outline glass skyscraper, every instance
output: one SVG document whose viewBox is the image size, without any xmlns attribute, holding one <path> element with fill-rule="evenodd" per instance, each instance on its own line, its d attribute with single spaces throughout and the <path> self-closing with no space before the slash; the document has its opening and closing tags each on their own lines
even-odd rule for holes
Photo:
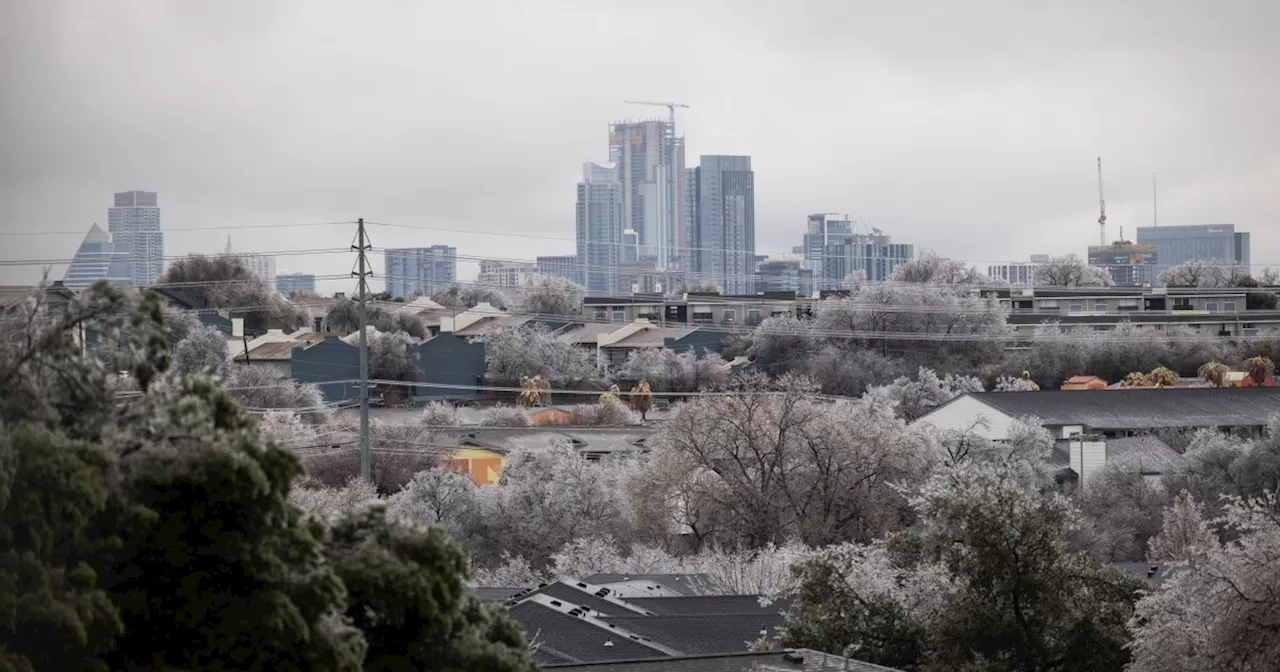
<svg viewBox="0 0 1280 672">
<path fill-rule="evenodd" d="M 128 251 L 129 257 L 131 282 L 135 285 L 149 285 L 154 283 L 164 271 L 164 241 L 160 219 L 157 192 L 135 191 L 114 193 L 114 204 L 108 211 L 108 230 L 114 244 Z"/>
</svg>

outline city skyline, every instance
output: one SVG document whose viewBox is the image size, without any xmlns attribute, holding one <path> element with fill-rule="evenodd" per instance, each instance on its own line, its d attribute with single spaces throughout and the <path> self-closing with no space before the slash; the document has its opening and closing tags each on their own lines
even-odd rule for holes
<svg viewBox="0 0 1280 672">
<path fill-rule="evenodd" d="M 602 159 L 609 121 L 667 114 L 623 103 L 633 99 L 682 101 L 676 125 L 689 158 L 712 153 L 751 155 L 756 172 L 757 252 L 785 252 L 796 244 L 796 227 L 810 211 L 837 210 L 949 257 L 977 261 L 1019 260 L 1040 252 L 1083 254 L 1097 239 L 1096 156 L 1105 157 L 1108 225 L 1131 231 L 1152 221 L 1151 171 L 1159 171 L 1161 225 L 1231 222 L 1253 234 L 1252 260 L 1260 264 L 1280 262 L 1280 203 L 1271 194 L 1280 177 L 1280 92 L 1268 84 L 1280 48 L 1266 31 L 1280 8 L 1255 3 L 1212 7 L 1170 2 L 1154 13 L 1123 5 L 1087 3 L 1065 21 L 1048 6 L 1009 7 L 984 0 L 966 7 L 935 6 L 924 21 L 908 6 L 818 2 L 798 8 L 750 3 L 727 12 L 720 2 L 641 6 L 608 2 L 538 10 L 545 31 L 527 31 L 533 9 L 488 12 L 463 4 L 290 7 L 230 2 L 202 8 L 109 0 L 64 12 L 57 1 L 6 4 L 0 11 L 5 60 L 31 66 L 6 73 L 0 227 L 40 234 L 3 240 L 9 259 L 70 259 L 92 221 L 103 225 L 103 194 L 139 187 L 162 194 L 167 256 L 220 249 L 227 223 L 245 227 L 356 220 L 542 236 L 536 239 L 390 229 L 372 231 L 378 248 L 445 244 L 505 259 L 572 254 L 572 190 L 584 158 Z M 303 237 L 293 230 L 258 229 L 240 245 L 251 252 L 349 247 L 353 227 L 318 227 Z M 351 254 L 293 258 L 289 266 L 322 276 L 347 273 Z M 0 284 L 38 281 L 38 266 L 0 269 Z M 631 26 L 608 37 L 591 35 L 594 25 Z M 328 291 L 351 291 L 352 280 L 321 281 Z M 461 277 L 476 278 L 477 263 L 458 261 Z M 662 34 L 672 48 L 652 49 L 653 34 Z M 210 90 L 228 92 L 209 106 Z M 334 44 L 333 30 L 352 37 Z"/>
</svg>

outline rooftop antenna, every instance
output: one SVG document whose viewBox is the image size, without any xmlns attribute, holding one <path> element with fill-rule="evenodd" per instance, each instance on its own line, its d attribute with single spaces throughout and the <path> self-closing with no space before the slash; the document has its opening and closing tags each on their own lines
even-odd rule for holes
<svg viewBox="0 0 1280 672">
<path fill-rule="evenodd" d="M 1098 221 L 1100 228 L 1100 245 L 1106 246 L 1106 225 L 1105 202 L 1103 192 L 1102 169 L 1101 157 L 1097 157 L 1098 183 L 1100 210 L 1100 214 Z"/>
</svg>

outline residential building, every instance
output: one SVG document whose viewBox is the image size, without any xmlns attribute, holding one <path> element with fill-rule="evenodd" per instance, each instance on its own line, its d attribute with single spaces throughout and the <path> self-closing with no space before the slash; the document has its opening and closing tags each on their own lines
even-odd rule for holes
<svg viewBox="0 0 1280 672">
<path fill-rule="evenodd" d="M 756 290 L 760 292 L 790 292 L 802 297 L 811 297 L 814 293 L 814 270 L 805 267 L 805 261 L 801 255 L 787 254 L 789 255 L 772 255 L 756 263 Z"/>
<path fill-rule="evenodd" d="M 654 260 L 657 269 L 678 268 L 682 254 L 681 242 L 685 237 L 684 204 L 684 140 L 674 136 L 674 129 L 668 121 L 651 120 L 636 122 L 617 122 L 610 125 L 609 146 L 609 161 L 617 167 L 621 193 L 621 209 L 624 228 L 635 231 L 639 243 L 638 258 Z"/>
<path fill-rule="evenodd" d="M 646 320 L 670 327 L 757 324 L 767 317 L 810 317 L 818 299 L 797 296 L 791 292 L 762 292 L 749 295 L 729 295 L 688 293 L 680 297 L 671 297 L 658 294 L 611 297 L 586 297 L 583 307 L 583 317 L 598 321 L 628 323 L 638 320 Z M 726 331 L 720 330 L 717 336 L 722 339 Z"/>
<path fill-rule="evenodd" d="M 316 279 L 314 274 L 294 273 L 276 275 L 275 287 L 277 291 L 283 294 L 288 294 L 297 291 L 316 291 Z"/>
<path fill-rule="evenodd" d="M 63 284 L 69 289 L 80 292 L 99 280 L 105 280 L 113 286 L 131 285 L 132 279 L 130 268 L 130 250 L 124 246 L 113 242 L 110 235 L 94 223 L 79 247 L 72 261 L 63 276 Z"/>
<path fill-rule="evenodd" d="M 1203 261 L 1218 260 L 1237 263 L 1248 266 L 1251 262 L 1250 234 L 1246 232 L 1236 232 L 1234 224 L 1218 224 L 1212 225 L 1155 226 L 1138 227 L 1137 244 L 1155 246 L 1160 271 L 1190 261 Z"/>
<path fill-rule="evenodd" d="M 228 234 L 225 251 L 226 256 L 238 258 L 243 266 L 252 273 L 265 281 L 270 286 L 276 286 L 276 259 L 272 256 L 254 253 L 233 253 L 230 234 Z"/>
<path fill-rule="evenodd" d="M 161 226 L 157 192 L 135 191 L 114 193 L 114 206 L 108 210 L 108 230 L 114 243 L 129 252 L 131 283 L 138 286 L 153 284 L 164 272 L 164 239 Z"/>
<path fill-rule="evenodd" d="M 1088 246 L 1088 265 L 1106 269 L 1116 286 L 1151 286 L 1157 281 L 1158 254 L 1156 245 L 1135 244 L 1129 241 L 1121 240 L 1105 246 Z"/>
<path fill-rule="evenodd" d="M 588 295 L 613 295 L 619 292 L 618 267 L 623 258 L 624 232 L 623 186 L 619 179 L 617 164 L 588 162 L 584 166 L 583 180 L 577 186 L 576 226 L 577 258 Z"/>
<path fill-rule="evenodd" d="M 1038 267 L 1043 264 L 1048 262 L 1048 255 L 1032 255 L 1030 262 L 1012 262 L 987 265 L 986 275 L 994 280 L 1006 282 L 1012 285 L 1025 286 L 1035 285 L 1035 274 Z"/>
<path fill-rule="evenodd" d="M 536 263 L 513 261 L 491 260 L 481 260 L 478 280 L 479 284 L 490 287 L 515 288 L 528 286 L 532 281 L 533 277 L 539 274 Z"/>
<path fill-rule="evenodd" d="M 1220 388 L 1110 389 L 1090 391 L 1045 390 L 1032 392 L 989 392 L 967 393 L 930 411 L 916 421 L 944 429 L 971 430 L 991 440 L 1005 440 L 1017 418 L 1034 417 L 1057 439 L 1069 439 L 1078 434 L 1093 434 L 1113 438 L 1144 434 L 1155 429 L 1189 429 L 1211 427 L 1242 432 L 1248 435 L 1261 435 L 1271 418 L 1280 413 L 1280 387 Z"/>
<path fill-rule="evenodd" d="M 434 245 L 429 247 L 388 249 L 385 252 L 385 275 L 386 289 L 393 298 L 404 298 L 409 299 L 422 295 L 428 295 L 456 281 L 456 248 L 451 246 Z"/>
<path fill-rule="evenodd" d="M 748 294 L 754 292 L 755 230 L 754 177 L 749 156 L 702 155 L 696 172 L 698 201 L 693 247 L 698 249 L 693 270 L 697 279 L 717 284 L 725 294 Z"/>
<path fill-rule="evenodd" d="M 580 285 L 584 282 L 576 255 L 551 255 L 547 256 L 536 256 L 536 262 L 537 274 L 567 279 Z"/>
</svg>

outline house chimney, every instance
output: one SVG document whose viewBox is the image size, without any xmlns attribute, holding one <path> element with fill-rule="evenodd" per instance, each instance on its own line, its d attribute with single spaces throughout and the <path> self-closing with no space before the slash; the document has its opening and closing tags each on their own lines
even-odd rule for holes
<svg viewBox="0 0 1280 672">
<path fill-rule="evenodd" d="M 1077 434 L 1069 439 L 1069 449 L 1070 467 L 1078 474 L 1080 488 L 1085 488 L 1090 478 L 1105 466 L 1106 458 L 1106 444 L 1104 436 L 1093 434 Z"/>
<path fill-rule="evenodd" d="M 245 335 L 244 330 L 244 318 L 231 318 L 232 337 L 242 337 Z"/>
</svg>

